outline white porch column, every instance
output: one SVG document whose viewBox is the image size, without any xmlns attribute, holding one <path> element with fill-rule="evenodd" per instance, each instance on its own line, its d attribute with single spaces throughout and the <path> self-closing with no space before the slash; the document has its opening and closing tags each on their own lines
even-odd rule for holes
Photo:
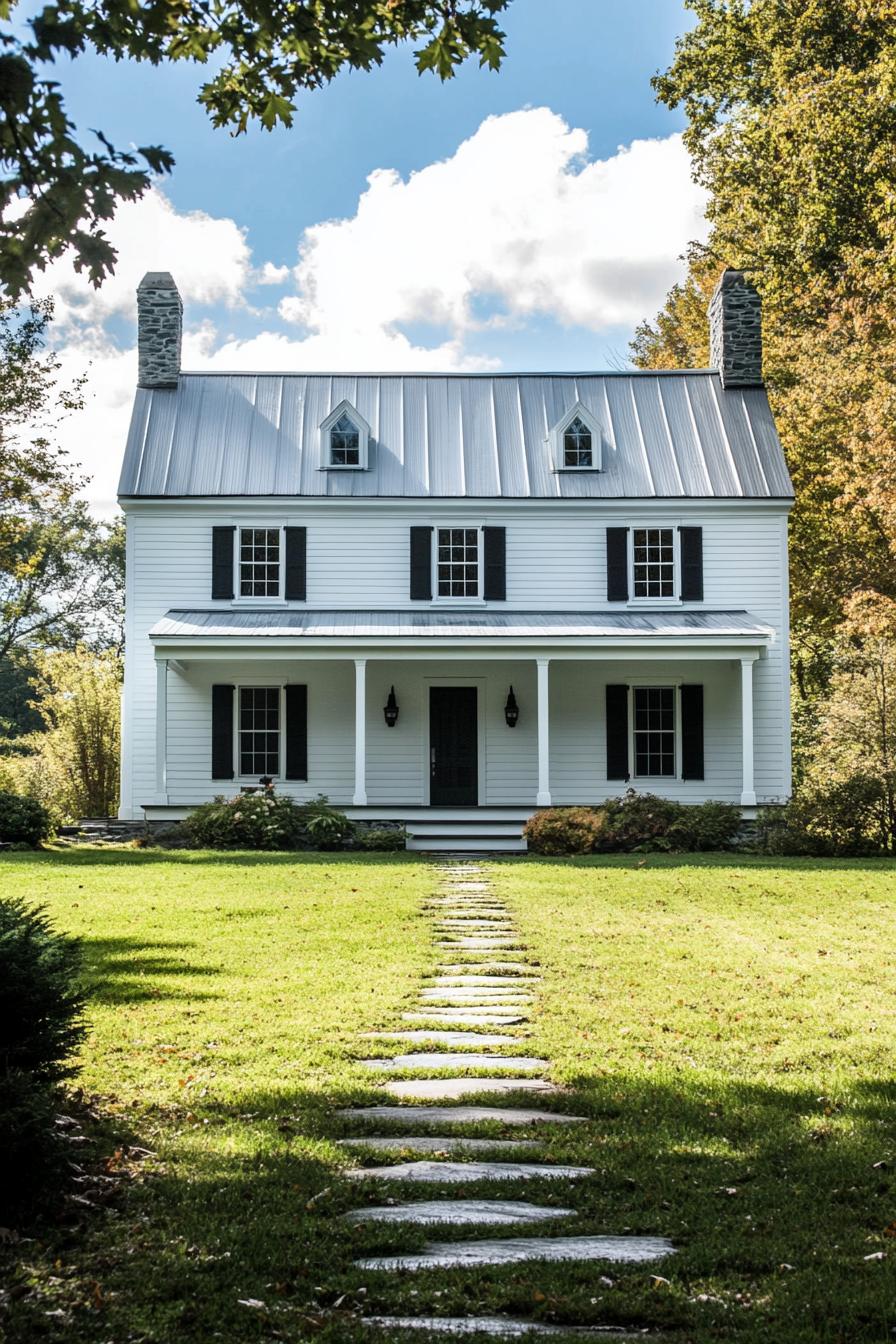
<svg viewBox="0 0 896 1344">
<path fill-rule="evenodd" d="M 167 801 L 167 683 L 168 659 L 159 659 L 156 663 L 157 682 L 156 687 L 156 792 L 159 801 Z"/>
<path fill-rule="evenodd" d="M 538 789 L 536 801 L 538 806 L 551 806 L 549 743 L 549 659 L 540 657 L 537 661 L 537 727 L 538 749 Z"/>
<path fill-rule="evenodd" d="M 740 661 L 741 669 L 742 754 L 742 783 L 741 806 L 754 806 L 756 802 L 754 778 L 754 730 L 753 707 L 753 657 L 742 657 Z"/>
<path fill-rule="evenodd" d="M 362 806 L 367 804 L 366 783 L 366 659 L 355 659 L 355 777 L 353 805 Z"/>
</svg>

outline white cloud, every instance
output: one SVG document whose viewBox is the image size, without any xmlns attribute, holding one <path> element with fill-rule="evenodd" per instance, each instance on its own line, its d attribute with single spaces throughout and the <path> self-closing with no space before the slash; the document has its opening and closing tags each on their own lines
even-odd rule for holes
<svg viewBox="0 0 896 1344">
<path fill-rule="evenodd" d="M 151 270 L 172 271 L 185 303 L 241 305 L 251 272 L 251 256 L 244 230 L 231 219 L 213 217 L 201 211 L 179 213 L 162 192 L 152 188 L 141 200 L 121 204 L 105 229 L 119 256 L 114 273 L 98 290 L 64 258 L 52 264 L 40 279 L 40 289 L 55 295 L 57 322 L 96 325 L 117 314 L 132 316 L 135 310 L 135 291 L 143 274 Z"/>
<path fill-rule="evenodd" d="M 136 287 L 146 270 L 171 270 L 185 301 L 184 367 L 194 369 L 482 369 L 496 363 L 477 351 L 477 332 L 544 319 L 593 329 L 632 324 L 655 312 L 683 269 L 679 258 L 690 239 L 705 236 L 704 195 L 691 181 L 689 160 L 679 136 L 634 142 L 603 161 L 587 159 L 587 136 L 544 107 L 490 118 L 451 156 L 403 179 L 391 169 L 374 171 L 352 217 L 314 225 L 301 237 L 297 267 L 253 266 L 245 231 L 234 220 L 178 211 L 158 189 L 119 209 L 107 230 L 120 253 L 116 274 L 96 292 L 65 260 L 50 267 L 43 282 L 56 298 L 65 370 L 73 375 L 89 365 L 87 410 L 65 426 L 63 444 L 94 478 L 89 497 L 101 512 L 112 511 L 136 374 L 136 350 L 120 348 L 110 334 L 109 319 L 134 318 Z M 275 330 L 272 307 L 250 306 L 249 292 L 293 280 L 296 291 L 280 300 L 277 311 L 296 331 Z M 229 308 L 262 328 L 254 335 L 237 337 L 224 330 Z"/>
<path fill-rule="evenodd" d="M 280 315 L 334 341 L 421 321 L 445 325 L 456 339 L 470 335 L 482 324 L 474 310 L 483 297 L 516 320 L 538 315 L 593 328 L 634 323 L 655 310 L 681 271 L 679 258 L 688 240 L 704 234 L 704 193 L 691 182 L 689 160 L 680 137 L 636 141 L 607 160 L 587 161 L 587 136 L 542 107 L 487 119 L 451 158 L 425 167 L 405 181 L 392 169 L 373 172 L 353 218 L 321 223 L 305 232 L 295 273 L 297 293 L 280 301 Z"/>
</svg>

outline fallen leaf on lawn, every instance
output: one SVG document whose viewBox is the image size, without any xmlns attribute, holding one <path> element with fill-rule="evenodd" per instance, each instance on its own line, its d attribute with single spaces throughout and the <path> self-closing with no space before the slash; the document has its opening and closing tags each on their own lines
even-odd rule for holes
<svg viewBox="0 0 896 1344">
<path fill-rule="evenodd" d="M 887 1258 L 887 1253 L 883 1251 L 872 1253 L 863 1257 L 864 1261 L 881 1261 Z"/>
<path fill-rule="evenodd" d="M 658 1288 L 662 1286 L 671 1286 L 670 1281 L 666 1278 L 656 1275 L 651 1275 L 650 1280 L 654 1288 Z"/>
<path fill-rule="evenodd" d="M 546 1301 L 546 1295 L 538 1289 L 534 1289 L 532 1295 L 532 1300 L 536 1302 Z"/>
<path fill-rule="evenodd" d="M 256 1299 L 248 1298 L 250 1299 L 238 1299 L 237 1301 L 238 1305 L 253 1309 L 267 1310 L 266 1305 L 263 1301 Z"/>
<path fill-rule="evenodd" d="M 890 1237 L 896 1237 L 896 1221 L 893 1221 L 884 1228 L 884 1235 Z"/>
</svg>

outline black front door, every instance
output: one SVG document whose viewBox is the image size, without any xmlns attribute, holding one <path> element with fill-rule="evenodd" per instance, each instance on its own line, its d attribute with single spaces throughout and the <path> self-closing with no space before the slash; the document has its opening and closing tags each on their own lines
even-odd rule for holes
<svg viewBox="0 0 896 1344">
<path fill-rule="evenodd" d="M 477 687 L 430 687 L 430 804 L 435 805 L 475 806 L 478 802 L 477 697 Z"/>
</svg>

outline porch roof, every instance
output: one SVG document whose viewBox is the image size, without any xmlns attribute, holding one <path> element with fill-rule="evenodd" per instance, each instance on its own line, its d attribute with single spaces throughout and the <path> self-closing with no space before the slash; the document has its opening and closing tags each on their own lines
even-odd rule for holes
<svg viewBox="0 0 896 1344">
<path fill-rule="evenodd" d="M 768 644 L 773 636 L 773 627 L 743 611 L 628 610 L 619 612 L 555 612 L 443 610 L 168 610 L 149 632 L 155 644 L 266 643 L 343 643 L 351 645 L 389 643 L 466 643 L 567 644 L 571 641 L 620 644 L 651 643 L 747 644 L 756 647 Z"/>
</svg>

